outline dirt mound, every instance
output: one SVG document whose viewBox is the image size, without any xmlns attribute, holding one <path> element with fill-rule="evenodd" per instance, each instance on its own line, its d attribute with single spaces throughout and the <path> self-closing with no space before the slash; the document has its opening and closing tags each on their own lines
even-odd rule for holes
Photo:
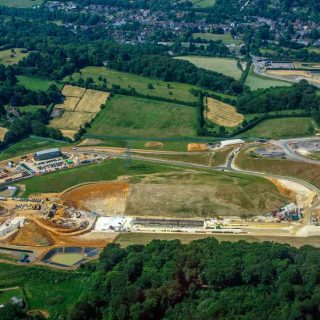
<svg viewBox="0 0 320 320">
<path fill-rule="evenodd" d="M 273 184 L 275 184 L 280 193 L 286 196 L 292 200 L 292 201 L 296 201 L 296 196 L 295 192 L 294 192 L 290 189 L 285 186 L 279 181 L 276 179 L 269 179 L 271 180 Z"/>
<path fill-rule="evenodd" d="M 71 190 L 62 195 L 62 200 L 65 205 L 81 210 L 92 211 L 102 214 L 111 215 L 120 215 L 124 213 L 125 209 L 128 192 L 128 184 L 123 182 L 113 182 L 109 183 L 97 183 L 80 186 Z"/>
<path fill-rule="evenodd" d="M 159 142 L 151 142 L 153 141 L 145 143 L 144 147 L 145 146 L 147 148 L 161 148 L 163 147 L 163 143 Z"/>
<path fill-rule="evenodd" d="M 206 151 L 208 150 L 208 146 L 207 144 L 195 143 L 190 143 L 189 142 L 188 147 L 187 146 L 189 152 L 194 151 Z"/>
<path fill-rule="evenodd" d="M 31 221 L 29 221 L 26 225 L 19 230 L 7 240 L 11 245 L 32 246 L 50 246 L 54 244 L 54 240 L 51 237 L 47 231 L 40 227 L 35 223 Z"/>
</svg>

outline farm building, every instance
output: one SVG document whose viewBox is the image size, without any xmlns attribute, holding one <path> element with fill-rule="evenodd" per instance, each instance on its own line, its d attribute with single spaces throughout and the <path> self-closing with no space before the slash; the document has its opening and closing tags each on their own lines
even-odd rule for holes
<svg viewBox="0 0 320 320">
<path fill-rule="evenodd" d="M 60 149 L 56 148 L 52 148 L 54 149 L 49 149 L 41 151 L 34 153 L 34 160 L 38 161 L 47 160 L 59 157 L 61 156 L 61 152 Z"/>
</svg>

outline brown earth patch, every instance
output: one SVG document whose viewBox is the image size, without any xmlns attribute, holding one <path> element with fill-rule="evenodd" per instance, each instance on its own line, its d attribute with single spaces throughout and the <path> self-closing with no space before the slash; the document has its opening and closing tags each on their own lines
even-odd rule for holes
<svg viewBox="0 0 320 320">
<path fill-rule="evenodd" d="M 80 210 L 93 211 L 97 212 L 101 214 L 112 215 L 116 215 L 123 214 L 125 210 L 128 191 L 128 184 L 123 182 L 112 182 L 110 183 L 98 183 L 83 185 L 75 188 L 67 192 L 62 195 L 62 200 L 64 204 L 70 207 L 73 207 Z"/>
<path fill-rule="evenodd" d="M 7 239 L 7 243 L 8 241 L 11 245 L 32 246 L 50 246 L 54 244 L 54 241 L 47 231 L 40 227 L 34 222 L 33 221 L 29 221 L 25 226 L 20 229 L 14 234 Z"/>
</svg>

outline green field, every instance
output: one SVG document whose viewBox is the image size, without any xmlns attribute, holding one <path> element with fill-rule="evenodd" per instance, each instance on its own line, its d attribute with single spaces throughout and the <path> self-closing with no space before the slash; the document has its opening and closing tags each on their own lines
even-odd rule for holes
<svg viewBox="0 0 320 320">
<path fill-rule="evenodd" d="M 288 138 L 299 137 L 305 136 L 312 135 L 310 128 L 314 128 L 313 124 L 311 119 L 306 117 L 294 117 L 290 118 L 286 118 L 268 119 L 261 122 L 251 129 L 245 132 L 240 135 L 242 137 L 256 137 L 276 139 Z"/>
<path fill-rule="evenodd" d="M 24 291 L 24 297 L 29 309 L 38 309 L 48 311 L 50 315 L 50 319 L 63 319 L 62 315 L 74 304 L 87 286 L 89 281 L 88 274 L 82 271 L 71 272 L 55 270 L 49 268 L 25 266 L 18 266 L 0 263 L 0 288 L 5 288 L 18 286 Z"/>
<path fill-rule="evenodd" d="M 62 253 L 60 254 L 55 254 L 51 259 L 52 262 L 65 265 L 68 266 L 72 266 L 84 258 L 84 256 L 83 254 L 73 253 Z"/>
<path fill-rule="evenodd" d="M 43 0 L 0 0 L 0 5 L 3 6 L 18 8 L 30 8 L 34 6 L 38 6 L 42 4 L 43 2 Z"/>
<path fill-rule="evenodd" d="M 36 137 L 31 137 L 23 140 L 13 145 L 12 145 L 0 153 L 0 161 L 19 156 L 36 151 L 37 151 L 50 148 L 62 146 L 65 146 L 69 145 L 65 142 L 61 141 L 61 142 L 49 140 L 44 138 Z"/>
<path fill-rule="evenodd" d="M 204 8 L 211 7 L 215 4 L 215 0 L 191 0 L 191 1 L 194 6 L 195 7 L 200 8 Z"/>
<path fill-rule="evenodd" d="M 190 93 L 190 89 L 197 87 L 191 85 L 179 83 L 161 81 L 161 80 L 150 79 L 150 78 L 132 74 L 113 70 L 103 67 L 95 67 L 91 66 L 85 68 L 81 70 L 81 72 L 83 79 L 90 77 L 97 83 L 102 84 L 99 80 L 99 76 L 106 78 L 108 87 L 110 87 L 114 84 L 119 85 L 123 88 L 128 89 L 135 88 L 137 92 L 144 95 L 162 97 L 169 99 L 176 99 L 180 101 L 192 102 L 197 101 L 196 97 Z M 79 74 L 74 74 L 72 79 L 79 79 Z M 153 89 L 148 89 L 148 84 L 152 84 Z"/>
<path fill-rule="evenodd" d="M 169 137 L 196 137 L 196 118 L 197 109 L 193 107 L 166 102 L 129 96 L 116 95 L 106 103 L 105 108 L 101 110 L 92 123 L 90 128 L 88 128 L 87 133 L 95 135 L 140 137 L 160 138 Z"/>
<path fill-rule="evenodd" d="M 28 56 L 29 53 L 23 53 L 20 51 L 24 49 L 21 48 L 16 48 L 12 49 L 9 49 L 0 51 L 0 63 L 6 65 L 6 66 L 11 65 L 17 64 L 21 59 L 27 56 Z M 0 0 L 0 6 L 2 1 L 3 0 Z M 11 51 L 14 50 L 14 52 Z"/>
<path fill-rule="evenodd" d="M 20 111 L 23 112 L 28 112 L 33 113 L 37 111 L 38 110 L 42 109 L 46 109 L 47 107 L 43 105 L 26 105 L 28 106 L 19 107 Z"/>
<path fill-rule="evenodd" d="M 279 86 L 290 86 L 293 84 L 292 83 L 275 79 L 256 74 L 251 67 L 250 71 L 246 79 L 245 84 L 245 85 L 249 86 L 251 90 L 262 89 Z"/>
<path fill-rule="evenodd" d="M 101 163 L 76 167 L 72 169 L 65 170 L 31 178 L 23 181 L 26 188 L 24 195 L 27 196 L 34 193 L 59 192 L 78 184 L 87 182 L 104 181 L 112 180 L 116 179 L 120 176 L 148 174 L 158 172 L 162 172 L 178 170 L 178 169 L 172 166 L 161 165 L 154 163 L 150 163 L 134 160 L 132 168 L 125 168 L 125 160 L 119 159 L 113 159 Z"/>
<path fill-rule="evenodd" d="M 227 76 L 233 77 L 234 78 L 238 80 L 241 77 L 242 73 L 237 64 L 237 60 L 235 59 L 210 57 L 196 56 L 182 56 L 176 58 L 188 61 L 200 68 L 204 68 L 204 69 L 221 73 Z"/>
<path fill-rule="evenodd" d="M 233 39 L 230 33 L 224 34 L 205 33 L 193 33 L 192 35 L 194 39 L 199 38 L 204 39 L 209 41 L 210 40 L 216 41 L 220 40 L 225 44 L 234 44 L 238 45 L 242 43 L 244 41 L 237 39 Z"/>
<path fill-rule="evenodd" d="M 20 75 L 18 77 L 17 75 L 18 83 L 20 84 L 27 88 L 27 89 L 37 91 L 45 91 L 51 86 L 49 85 L 55 84 L 60 90 L 62 87 L 62 85 L 50 80 L 42 79 L 37 77 Z"/>
</svg>

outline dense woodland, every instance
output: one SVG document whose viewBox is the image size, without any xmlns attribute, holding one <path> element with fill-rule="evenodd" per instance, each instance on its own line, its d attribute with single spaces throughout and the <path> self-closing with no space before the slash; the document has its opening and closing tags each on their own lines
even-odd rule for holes
<svg viewBox="0 0 320 320">
<path fill-rule="evenodd" d="M 92 277 L 92 286 L 85 292 L 68 317 L 72 320 L 107 319 L 111 320 L 184 319 L 196 320 L 207 319 L 236 319 L 257 320 L 272 319 L 285 320 L 320 319 L 320 275 L 318 265 L 320 257 L 320 250 L 309 246 L 298 249 L 275 243 L 250 244 L 242 241 L 235 243 L 224 242 L 218 243 L 213 237 L 183 245 L 178 241 L 171 242 L 154 240 L 146 246 L 134 245 L 124 249 L 115 244 L 108 245 L 101 255 L 100 260 Z"/>
</svg>

